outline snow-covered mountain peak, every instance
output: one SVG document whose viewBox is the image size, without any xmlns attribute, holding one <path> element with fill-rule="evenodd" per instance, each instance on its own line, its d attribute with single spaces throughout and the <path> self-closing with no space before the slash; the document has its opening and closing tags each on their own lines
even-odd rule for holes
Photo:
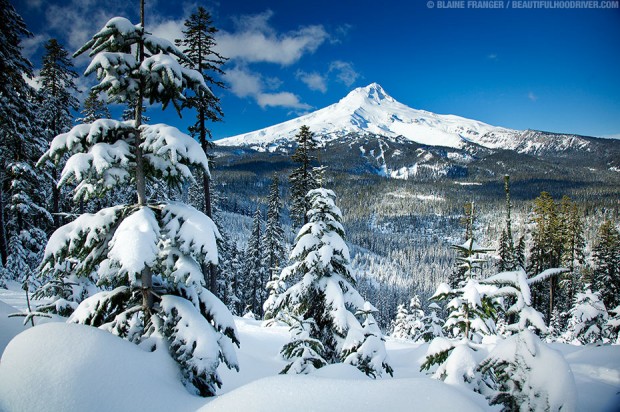
<svg viewBox="0 0 620 412">
<path fill-rule="evenodd" d="M 378 83 L 372 83 L 367 86 L 354 89 L 337 103 L 295 119 L 256 131 L 220 140 L 215 143 L 224 146 L 248 146 L 261 150 L 275 150 L 279 145 L 291 143 L 302 125 L 307 125 L 320 141 L 329 141 L 352 134 L 365 135 L 369 134 L 383 136 L 389 138 L 403 138 L 423 145 L 461 148 L 471 143 L 490 148 L 516 149 L 522 142 L 515 137 L 521 133 L 515 130 L 492 126 L 482 122 L 452 115 L 440 115 L 427 111 L 414 109 L 393 99 Z"/>
<path fill-rule="evenodd" d="M 384 102 L 396 102 L 393 98 L 385 92 L 385 90 L 377 83 L 372 83 L 365 87 L 356 88 L 337 103 L 342 106 L 351 106 L 380 105 Z"/>
</svg>

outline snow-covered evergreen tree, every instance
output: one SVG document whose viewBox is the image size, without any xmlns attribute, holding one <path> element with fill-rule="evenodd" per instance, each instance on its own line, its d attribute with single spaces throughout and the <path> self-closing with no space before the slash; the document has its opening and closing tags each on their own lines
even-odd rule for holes
<svg viewBox="0 0 620 412">
<path fill-rule="evenodd" d="M 69 321 L 96 326 L 151 349 L 164 344 L 172 357 L 178 363 L 183 381 L 190 390 L 203 396 L 213 395 L 221 383 L 217 369 L 221 361 L 231 368 L 238 368 L 234 347 L 238 341 L 232 316 L 222 302 L 206 289 L 200 264 L 218 262 L 217 240 L 219 233 L 212 220 L 194 208 L 178 202 L 148 203 L 145 183 L 161 181 L 172 187 L 180 187 L 193 179 L 190 168 L 197 167 L 208 173 L 208 159 L 198 143 L 175 128 L 164 124 L 142 125 L 143 99 L 180 108 L 184 88 L 208 91 L 200 73 L 182 67 L 177 60 L 186 58 L 175 46 L 146 32 L 143 23 L 136 25 L 121 17 L 114 17 L 76 54 L 90 50 L 93 59 L 85 74 L 96 72 L 100 83 L 93 89 L 105 91 L 112 102 L 133 102 L 137 108 L 135 121 L 96 120 L 92 123 L 75 126 L 71 131 L 56 136 L 41 161 L 58 161 L 66 154 L 70 156 L 61 174 L 59 185 L 76 182 L 75 200 L 103 195 L 115 186 L 135 184 L 138 204 L 123 204 L 105 208 L 94 214 L 84 214 L 60 228 L 50 237 L 41 267 L 43 275 L 63 277 L 69 273 L 79 276 L 94 276 L 105 290 L 86 298 L 71 315 Z M 131 48 L 138 49 L 138 58 L 130 53 Z"/>
<path fill-rule="evenodd" d="M 548 329 L 548 333 L 545 339 L 549 343 L 558 341 L 562 341 L 561 337 L 564 332 L 562 326 L 562 322 L 561 315 L 558 309 L 555 307 L 551 317 L 549 321 Z"/>
<path fill-rule="evenodd" d="M 391 374 L 392 370 L 388 363 L 382 335 L 373 317 L 376 309 L 362 298 L 354 287 L 355 282 L 351 274 L 349 250 L 344 240 L 345 233 L 342 224 L 342 213 L 335 203 L 336 196 L 333 191 L 321 188 L 312 190 L 307 194 L 311 207 L 308 213 L 309 222 L 300 229 L 290 256 L 291 265 L 283 269 L 281 278 L 284 282 L 298 280 L 280 295 L 275 305 L 275 311 L 285 310 L 295 320 L 292 327 L 295 334 L 305 331 L 301 340 L 294 335 L 291 343 L 283 348 L 282 355 L 292 363 L 284 371 L 304 372 L 304 368 L 292 367 L 299 363 L 301 356 L 304 365 L 310 363 L 316 367 L 323 362 L 329 364 L 344 362 L 352 364 L 370 376 L 381 375 L 383 371 Z M 293 344 L 295 351 L 290 350 Z"/>
<path fill-rule="evenodd" d="M 604 335 L 607 341 L 612 344 L 620 344 L 620 306 L 617 307 L 608 311 L 609 317 L 607 322 L 604 327 Z"/>
<path fill-rule="evenodd" d="M 262 317 L 263 309 L 263 303 L 266 299 L 266 292 L 265 287 L 267 283 L 268 276 L 268 272 L 263 265 L 263 253 L 264 247 L 263 243 L 262 216 L 260 209 L 258 207 L 254 214 L 251 231 L 244 257 L 243 296 L 244 311 L 248 310 L 258 317 Z"/>
<path fill-rule="evenodd" d="M 437 337 L 444 337 L 443 328 L 445 321 L 438 316 L 438 312 L 442 309 L 433 301 L 428 307 L 430 313 L 422 319 L 423 327 L 422 332 L 420 336 L 426 342 L 430 341 Z"/>
<path fill-rule="evenodd" d="M 614 308 L 620 304 L 620 234 L 613 221 L 607 220 L 600 226 L 595 246 L 593 250 L 593 262 L 595 266 L 592 281 L 592 290 L 598 291 L 606 307 Z"/>
<path fill-rule="evenodd" d="M 279 186 L 279 180 L 277 175 L 275 175 L 271 184 L 267 201 L 268 205 L 267 218 L 262 245 L 264 252 L 263 261 L 263 265 L 270 274 L 279 273 L 281 268 L 285 263 L 285 254 L 286 256 L 284 233 L 280 220 L 281 209 L 283 205 L 280 197 Z"/>
<path fill-rule="evenodd" d="M 6 0 L 0 0 L 0 87 L 0 262 L 4 266 L 3 276 L 21 280 L 26 277 L 23 268 L 33 271 L 38 263 L 33 263 L 32 255 L 39 255 L 46 240 L 46 230 L 53 219 L 45 207 L 47 194 L 41 184 L 42 177 L 40 172 L 35 169 L 34 165 L 45 149 L 46 144 L 34 91 L 26 82 L 25 78 L 32 78 L 32 63 L 22 55 L 21 39 L 32 35 L 27 29 L 23 20 L 11 3 Z M 11 250 L 17 254 L 11 257 Z"/>
<path fill-rule="evenodd" d="M 268 293 L 268 297 L 263 306 L 264 318 L 267 321 L 266 326 L 274 325 L 274 321 L 282 321 L 285 323 L 290 324 L 290 316 L 283 310 L 274 310 L 279 297 L 286 289 L 286 283 L 281 280 L 281 273 L 273 269 L 270 280 L 267 283 L 266 288 Z"/>
<path fill-rule="evenodd" d="M 403 304 L 399 304 L 397 308 L 397 313 L 391 327 L 392 330 L 391 335 L 392 337 L 400 339 L 409 339 L 411 326 L 409 322 L 410 313 L 407 307 Z"/>
<path fill-rule="evenodd" d="M 274 175 L 270 190 L 268 197 L 268 206 L 267 219 L 263 241 L 264 254 L 263 259 L 263 267 L 267 269 L 271 279 L 267 283 L 266 288 L 268 293 L 267 300 L 263 303 L 264 320 L 279 320 L 289 323 L 288 317 L 284 311 L 274 312 L 274 306 L 280 294 L 286 290 L 286 284 L 280 279 L 281 271 L 281 267 L 285 262 L 286 257 L 285 255 L 284 232 L 280 220 L 280 215 L 283 204 L 280 197 L 278 176 Z"/>
<path fill-rule="evenodd" d="M 574 305 L 570 312 L 570 317 L 567 330 L 564 338 L 568 342 L 580 344 L 598 344 L 603 343 L 604 331 L 608 318 L 608 313 L 603 301 L 602 301 L 598 292 L 593 292 L 588 288 L 583 292 L 577 293 Z"/>
<path fill-rule="evenodd" d="M 307 197 L 308 192 L 317 187 L 316 179 L 313 173 L 311 162 L 316 158 L 311 154 L 317 147 L 314 135 L 310 130 L 308 126 L 302 125 L 296 137 L 297 143 L 297 147 L 292 157 L 293 161 L 300 164 L 297 168 L 293 170 L 289 178 L 290 183 L 291 199 L 290 213 L 294 226 L 299 227 L 309 222 L 307 213 L 311 206 Z"/>
<path fill-rule="evenodd" d="M 561 269 L 550 269 L 530 279 L 522 268 L 516 271 L 497 274 L 480 282 L 470 278 L 465 286 L 455 290 L 442 282 L 432 299 L 437 300 L 450 300 L 447 307 L 452 309 L 444 327 L 459 340 L 451 340 L 444 338 L 435 338 L 429 347 L 422 369 L 434 370 L 434 377 L 456 385 L 461 385 L 476 390 L 482 385 L 483 380 L 478 366 L 483 356 L 484 347 L 480 344 L 484 335 L 494 334 L 495 330 L 495 323 L 500 305 L 499 298 L 510 297 L 513 303 L 505 312 L 506 316 L 514 315 L 515 323 L 506 326 L 507 331 L 516 332 L 524 330 L 530 325 L 544 332 L 548 331 L 541 314 L 532 307 L 530 285 L 544 281 L 565 271 Z"/>
<path fill-rule="evenodd" d="M 80 113 L 83 117 L 77 119 L 78 122 L 83 123 L 91 123 L 98 119 L 108 119 L 112 117 L 109 111 L 108 106 L 105 101 L 102 100 L 97 92 L 91 90 L 87 97 L 84 101 L 82 110 Z"/>
<path fill-rule="evenodd" d="M 203 7 L 199 7 L 184 23 L 183 38 L 175 41 L 188 58 L 181 62 L 188 68 L 193 69 L 201 73 L 208 87 L 224 87 L 224 82 L 214 79 L 214 75 L 223 75 L 221 67 L 227 60 L 214 50 L 216 45 L 214 37 L 218 30 L 213 26 L 210 13 Z M 223 120 L 223 113 L 220 103 L 220 99 L 214 94 L 199 90 L 192 95 L 188 96 L 184 103 L 185 106 L 196 110 L 196 122 L 189 128 L 190 134 L 198 140 L 204 152 L 208 153 L 210 143 L 207 139 L 211 137 L 211 132 L 207 127 L 207 121 L 217 122 Z M 202 187 L 204 203 L 201 208 L 208 217 L 213 217 L 212 209 L 211 178 L 210 174 L 198 172 Z M 203 268 L 205 279 L 208 279 L 209 289 L 215 292 L 219 289 L 218 284 L 218 271 L 213 265 Z"/>
<path fill-rule="evenodd" d="M 482 264 L 487 261 L 485 254 L 493 250 L 493 249 L 482 247 L 476 242 L 474 234 L 474 225 L 475 207 L 474 202 L 466 203 L 465 211 L 466 213 L 463 219 L 466 226 L 466 241 L 462 244 L 456 244 L 451 246 L 457 253 L 456 261 L 457 266 L 451 276 L 449 282 L 450 286 L 454 288 L 462 287 L 470 279 L 475 278 L 482 279 Z"/>
<path fill-rule="evenodd" d="M 513 303 L 506 311 L 506 315 L 513 315 L 515 323 L 507 325 L 506 329 L 515 334 L 497 342 L 494 349 L 480 364 L 477 369 L 483 376 L 479 390 L 488 398 L 491 405 L 502 404 L 506 410 L 573 410 L 575 406 L 575 384 L 569 367 L 561 354 L 548 348 L 530 329 L 536 329 L 543 333 L 548 331 L 541 314 L 532 305 L 530 285 L 542 282 L 553 276 L 557 276 L 567 270 L 561 269 L 552 269 L 545 271 L 530 279 L 521 267 L 515 271 L 499 273 L 486 279 L 484 282 L 499 287 L 494 296 L 501 297 L 510 297 Z M 553 372 L 553 380 L 548 379 L 547 372 L 551 368 Z"/>
<path fill-rule="evenodd" d="M 50 141 L 56 136 L 69 130 L 73 123 L 72 111 L 77 111 L 79 107 L 79 102 L 75 96 L 78 92 L 75 80 L 78 76 L 68 53 L 56 39 L 50 39 L 45 44 L 46 51 L 43 57 L 43 62 L 39 78 L 41 86 L 39 93 L 42 102 L 41 117 L 45 130 L 46 140 Z M 66 210 L 62 203 L 60 187 L 56 186 L 58 179 L 58 171 L 56 165 L 49 165 L 51 178 L 49 182 L 52 192 L 50 209 L 53 217 L 54 229 L 58 228 L 62 222 L 61 212 Z"/>
<path fill-rule="evenodd" d="M 510 197 L 510 179 L 508 175 L 504 175 L 504 184 L 506 199 L 506 212 L 505 227 L 502 231 L 499 243 L 498 253 L 499 257 L 498 268 L 498 272 L 510 271 L 515 270 L 517 265 L 515 254 L 515 248 L 512 231 L 512 216 L 511 218 L 512 205 Z"/>
<path fill-rule="evenodd" d="M 480 390 L 489 400 L 491 405 L 503 404 L 505 411 L 571 411 L 576 410 L 576 387 L 570 368 L 561 353 L 549 348 L 538 336 L 528 329 L 524 330 L 499 342 L 486 359 L 481 362 L 479 369 L 484 375 L 486 385 Z"/>
<path fill-rule="evenodd" d="M 408 311 L 403 305 L 399 305 L 398 310 L 393 327 L 392 336 L 397 338 L 415 341 L 422 339 L 422 334 L 424 330 L 423 320 L 425 316 L 423 309 L 422 311 L 420 300 L 418 295 L 415 295 L 410 301 Z"/>
</svg>

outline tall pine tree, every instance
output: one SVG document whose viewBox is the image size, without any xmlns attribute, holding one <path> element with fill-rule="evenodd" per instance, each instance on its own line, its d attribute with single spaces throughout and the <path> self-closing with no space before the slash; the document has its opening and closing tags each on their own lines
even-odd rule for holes
<svg viewBox="0 0 620 412">
<path fill-rule="evenodd" d="M 91 90 L 87 97 L 84 101 L 83 106 L 81 113 L 82 117 L 78 119 L 79 122 L 84 123 L 91 123 L 98 119 L 102 119 L 111 118 L 111 115 L 109 111 L 108 106 L 99 96 L 97 92 Z"/>
<path fill-rule="evenodd" d="M 266 299 L 266 292 L 265 288 L 267 281 L 268 273 L 263 265 L 263 251 L 264 249 L 262 232 L 262 214 L 258 206 L 254 214 L 252 227 L 245 254 L 243 295 L 244 311 L 250 311 L 258 317 L 262 317 L 263 307 L 263 303 Z"/>
<path fill-rule="evenodd" d="M 40 229 L 48 227 L 51 217 L 45 208 L 45 193 L 41 188 L 41 177 L 34 167 L 36 161 L 44 151 L 45 143 L 37 111 L 36 92 L 26 83 L 25 78 L 32 78 L 32 63 L 22 55 L 21 39 L 32 36 L 21 17 L 7 0 L 0 0 L 0 89 L 0 263 L 8 270 L 3 273 L 12 273 L 11 277 L 22 277 L 24 272 L 17 268 L 24 263 L 22 258 L 38 252 L 45 241 L 45 233 Z M 7 266 L 11 250 L 17 254 L 11 260 L 18 263 L 12 271 Z M 35 249 L 24 252 L 23 247 L 29 248 L 35 244 Z M 30 270 L 35 268 L 28 263 Z"/>
<path fill-rule="evenodd" d="M 183 30 L 184 38 L 175 40 L 177 44 L 189 59 L 183 62 L 186 67 L 193 69 L 202 74 L 206 84 L 210 87 L 216 86 L 222 88 L 224 87 L 224 82 L 215 79 L 214 75 L 224 75 L 221 67 L 227 60 L 214 50 L 216 44 L 215 35 L 218 31 L 213 25 L 212 18 L 205 8 L 200 7 L 184 22 L 185 30 Z M 207 121 L 215 122 L 223 120 L 223 113 L 219 98 L 212 93 L 199 91 L 193 95 L 188 97 L 184 102 L 185 106 L 197 110 L 196 121 L 189 129 L 192 136 L 197 137 L 204 152 L 208 153 L 211 132 L 207 126 Z M 203 213 L 212 218 L 212 202 L 210 188 L 210 174 L 200 172 L 204 199 Z M 217 271 L 213 265 L 203 268 L 205 280 L 208 280 L 211 291 L 217 293 Z"/>
<path fill-rule="evenodd" d="M 289 178 L 291 190 L 291 204 L 290 211 L 294 226 L 300 227 L 309 222 L 308 221 L 307 213 L 310 208 L 310 201 L 306 197 L 307 193 L 318 186 L 312 170 L 311 163 L 315 158 L 312 153 L 317 147 L 314 135 L 310 130 L 308 126 L 303 125 L 295 137 L 297 141 L 297 148 L 292 156 L 292 160 L 300 165 L 293 170 Z"/>
<path fill-rule="evenodd" d="M 73 123 L 73 111 L 79 110 L 79 102 L 75 95 L 78 91 L 74 80 L 78 77 L 68 53 L 56 39 L 51 39 L 45 43 L 46 52 L 43 58 L 43 63 L 39 79 L 41 86 L 40 92 L 41 99 L 44 103 L 42 111 L 42 118 L 46 132 L 46 137 L 49 142 L 56 136 L 69 130 Z M 60 189 L 57 185 L 58 177 L 58 169 L 51 164 L 50 170 L 52 188 L 51 209 L 55 229 L 61 225 L 61 213 L 64 209 L 61 204 L 61 196 Z"/>
<path fill-rule="evenodd" d="M 620 303 L 620 233 L 612 220 L 606 220 L 599 228 L 597 239 L 593 251 L 593 262 L 595 266 L 593 276 L 592 289 L 600 294 L 601 299 L 607 308 L 616 308 Z"/>
<path fill-rule="evenodd" d="M 498 270 L 501 272 L 515 270 L 517 266 L 514 241 L 512 231 L 512 220 L 511 215 L 512 205 L 510 197 L 510 177 L 506 174 L 504 177 L 504 183 L 506 199 L 506 210 L 505 227 L 501 234 L 498 253 L 499 255 Z"/>
<path fill-rule="evenodd" d="M 549 193 L 543 192 L 534 201 L 532 217 L 533 224 L 532 237 L 532 245 L 530 249 L 530 261 L 526 272 L 532 276 L 547 269 L 560 267 L 562 262 L 563 248 L 563 240 L 557 205 Z M 533 306 L 538 310 L 544 311 L 547 320 L 549 320 L 555 306 L 558 289 L 558 277 L 551 277 L 547 284 L 540 283 L 533 288 Z"/>
</svg>

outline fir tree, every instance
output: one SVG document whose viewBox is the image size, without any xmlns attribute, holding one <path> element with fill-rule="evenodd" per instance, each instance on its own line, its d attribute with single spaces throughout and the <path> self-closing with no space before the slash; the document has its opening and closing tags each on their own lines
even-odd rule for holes
<svg viewBox="0 0 620 412">
<path fill-rule="evenodd" d="M 577 342 L 580 344 L 598 344 L 602 343 L 604 335 L 604 331 L 608 318 L 608 313 L 606 308 L 597 291 L 593 292 L 588 288 L 583 292 L 577 293 L 574 304 L 570 311 L 570 317 L 567 330 L 565 336 L 565 340 L 569 342 Z"/>
<path fill-rule="evenodd" d="M 488 398 L 491 405 L 503 404 L 507 410 L 515 410 L 525 408 L 529 410 L 559 410 L 552 407 L 556 401 L 550 393 L 551 384 L 542 380 L 533 384 L 537 377 L 538 371 L 547 367 L 546 362 L 552 362 L 556 367 L 557 379 L 568 383 L 572 382 L 568 366 L 562 356 L 549 349 L 530 329 L 536 329 L 543 333 L 548 331 L 542 316 L 532 305 L 530 286 L 546 280 L 550 276 L 556 276 L 562 271 L 556 270 L 549 270 L 528 279 L 525 271 L 521 268 L 515 271 L 499 273 L 484 280 L 486 284 L 493 285 L 498 288 L 494 294 L 497 297 L 510 297 L 511 306 L 506 309 L 506 314 L 515 319 L 514 323 L 507 325 L 506 329 L 514 335 L 498 341 L 497 345 L 476 369 L 484 377 L 480 381 L 478 390 Z M 570 400 L 566 399 L 560 401 L 569 404 Z"/>
<path fill-rule="evenodd" d="M 582 290 L 581 277 L 577 267 L 585 263 L 585 243 L 583 221 L 577 205 L 567 196 L 562 197 L 559 207 L 560 235 L 562 236 L 562 258 L 561 264 L 570 270 L 559 277 L 558 306 L 561 313 L 567 313 L 574 301 L 575 295 L 578 291 Z"/>
<path fill-rule="evenodd" d="M 216 44 L 214 35 L 219 31 L 213 26 L 211 15 L 203 7 L 199 7 L 184 23 L 185 30 L 183 30 L 184 38 L 175 41 L 189 59 L 183 62 L 186 67 L 193 69 L 202 74 L 206 84 L 210 87 L 216 86 L 222 88 L 224 87 L 224 82 L 214 79 L 214 75 L 224 75 L 221 67 L 227 60 L 214 50 Z M 192 136 L 197 137 L 204 152 L 208 154 L 209 144 L 207 139 L 211 137 L 211 132 L 206 126 L 207 121 L 217 122 L 222 120 L 223 114 L 219 98 L 212 93 L 200 91 L 186 98 L 184 105 L 197 110 L 196 121 L 189 129 Z M 201 172 L 201 177 L 204 203 L 203 211 L 207 216 L 212 217 L 212 202 L 210 188 L 211 175 Z M 215 292 L 217 291 L 217 271 L 215 267 L 211 266 L 203 268 L 205 279 L 209 281 L 210 289 Z"/>
<path fill-rule="evenodd" d="M 51 39 L 45 43 L 46 52 L 43 58 L 43 63 L 40 75 L 41 88 L 39 92 L 41 100 L 45 102 L 43 106 L 42 114 L 47 140 L 50 141 L 56 136 L 67 131 L 71 128 L 73 121 L 72 111 L 77 111 L 79 107 L 79 102 L 75 96 L 78 91 L 74 80 L 78 77 L 68 53 L 56 39 Z M 52 187 L 51 210 L 55 229 L 61 225 L 61 218 L 60 214 L 62 210 L 60 188 L 55 184 L 58 180 L 58 169 L 51 165 L 51 179 L 50 183 Z"/>
<path fill-rule="evenodd" d="M 602 300 L 607 308 L 614 308 L 620 304 L 620 234 L 614 223 L 610 220 L 606 220 L 600 227 L 598 233 L 597 240 L 593 249 L 593 262 L 595 266 L 593 276 L 592 289 L 600 294 Z"/>
<path fill-rule="evenodd" d="M 352 364 L 370 376 L 380 375 L 384 371 L 391 374 L 392 370 L 387 361 L 383 338 L 373 316 L 376 309 L 362 298 L 354 287 L 355 282 L 351 274 L 349 251 L 344 239 L 341 210 L 335 205 L 335 193 L 326 189 L 314 189 L 307 194 L 312 206 L 308 213 L 309 222 L 300 229 L 290 258 L 293 263 L 282 271 L 281 279 L 285 282 L 298 278 L 278 299 L 275 305 L 275 311 L 285 310 L 293 320 L 294 339 L 281 350 L 282 355 L 291 362 L 284 371 L 304 372 L 310 364 L 314 367 L 341 362 Z M 302 339 L 294 335 L 304 330 Z M 301 368 L 300 363 L 307 366 Z"/>
<path fill-rule="evenodd" d="M 443 328 L 445 321 L 438 316 L 438 312 L 442 309 L 433 301 L 428 307 L 430 313 L 422 319 L 423 329 L 421 334 L 421 338 L 426 342 L 432 341 L 435 337 L 444 337 Z"/>
<path fill-rule="evenodd" d="M 6 0 L 0 0 L 0 71 L 0 263 L 6 265 L 9 255 L 9 243 L 12 236 L 19 236 L 22 231 L 47 225 L 47 219 L 51 217 L 44 206 L 45 193 L 40 188 L 40 176 L 33 167 L 43 151 L 46 143 L 42 134 L 34 100 L 35 91 L 26 82 L 23 77 L 32 78 L 32 63 L 22 55 L 21 39 L 32 36 L 21 17 L 10 2 Z"/>
<path fill-rule="evenodd" d="M 283 204 L 280 197 L 278 176 L 274 175 L 268 198 L 268 207 L 267 220 L 263 242 L 264 251 L 263 262 L 263 267 L 267 269 L 270 274 L 270 280 L 267 284 L 268 297 L 263 306 L 266 321 L 275 317 L 274 306 L 278 296 L 286 289 L 286 285 L 280 278 L 281 267 L 285 262 L 285 256 L 284 233 L 280 221 L 280 215 Z M 286 319 L 286 317 L 279 314 L 281 319 Z"/>
<path fill-rule="evenodd" d="M 392 331 L 391 336 L 395 338 L 402 339 L 409 339 L 411 326 L 409 322 L 410 314 L 405 304 L 399 304 L 397 308 L 397 313 L 391 327 Z"/>
<path fill-rule="evenodd" d="M 100 99 L 98 93 L 94 91 L 90 91 L 87 97 L 84 101 L 83 106 L 81 113 L 83 117 L 77 119 L 78 122 L 83 123 L 91 123 L 98 119 L 107 119 L 112 117 L 109 111 L 108 106 L 104 101 Z"/>
<path fill-rule="evenodd" d="M 312 170 L 311 163 L 315 158 L 312 153 L 317 147 L 314 137 L 308 126 L 302 125 L 296 137 L 297 143 L 297 147 L 292 157 L 293 161 L 300 164 L 297 168 L 293 170 L 289 178 L 291 190 L 291 202 L 290 211 L 293 224 L 298 227 L 308 223 L 307 213 L 310 207 L 310 201 L 306 197 L 307 193 L 318 186 Z"/>
<path fill-rule="evenodd" d="M 397 338 L 415 341 L 421 340 L 424 329 L 423 320 L 425 316 L 424 312 L 421 307 L 419 296 L 415 295 L 410 301 L 408 311 L 403 305 L 399 305 L 393 328 L 392 336 Z"/>
<path fill-rule="evenodd" d="M 263 303 L 266 299 L 266 295 L 265 286 L 267 282 L 267 272 L 263 265 L 263 254 L 262 217 L 259 207 L 254 214 L 253 222 L 250 236 L 245 253 L 244 270 L 244 290 L 243 297 L 245 308 L 248 308 L 254 314 L 262 317 Z"/>
<path fill-rule="evenodd" d="M 608 310 L 609 317 L 607 322 L 604 327 L 604 336 L 609 343 L 614 344 L 620 344 L 620 306 L 618 306 L 613 309 Z"/>
<path fill-rule="evenodd" d="M 460 245 L 452 245 L 451 248 L 457 251 L 457 255 L 456 260 L 457 266 L 452 274 L 450 278 L 450 286 L 454 288 L 461 287 L 470 279 L 476 276 L 475 271 L 479 272 L 478 278 L 482 278 L 482 264 L 486 262 L 485 254 L 493 250 L 479 246 L 475 240 L 473 231 L 475 210 L 473 201 L 465 205 L 465 216 L 464 220 L 466 228 L 466 241 Z"/>
<path fill-rule="evenodd" d="M 558 207 L 549 193 L 543 192 L 534 200 L 533 215 L 532 247 L 530 249 L 530 261 L 527 271 L 531 274 L 540 273 L 547 269 L 560 267 L 562 263 L 563 248 L 564 244 L 561 225 L 558 212 Z M 558 277 L 551 277 L 547 285 L 539 284 L 533 291 L 534 306 L 540 310 L 545 309 L 546 318 L 550 319 L 552 311 L 555 306 L 558 290 Z"/>
<path fill-rule="evenodd" d="M 504 178 L 504 183 L 506 198 L 506 225 L 501 234 L 498 251 L 499 258 L 498 269 L 500 272 L 516 270 L 516 266 L 515 247 L 512 232 L 512 227 L 511 212 L 512 206 L 510 196 L 509 176 L 507 174 Z"/>
<path fill-rule="evenodd" d="M 69 275 L 96 277 L 97 283 L 107 289 L 86 298 L 71 315 L 69 321 L 103 328 L 119 336 L 152 349 L 164 345 L 179 366 L 183 382 L 194 393 L 204 396 L 213 395 L 221 383 L 217 369 L 221 360 L 230 368 L 238 368 L 234 348 L 238 341 L 232 316 L 226 308 L 205 286 L 200 264 L 218 262 L 216 241 L 220 235 L 213 221 L 198 210 L 179 202 L 150 203 L 146 196 L 146 181 L 181 187 L 193 179 L 189 167 L 199 168 L 208 173 L 207 159 L 199 144 L 176 128 L 162 124 L 150 126 L 142 123 L 143 99 L 163 104 L 164 109 L 170 102 L 180 111 L 184 88 L 208 91 L 200 73 L 182 67 L 173 56 L 182 60 L 187 58 L 171 43 L 146 33 L 144 23 L 144 3 L 141 3 L 141 24 L 135 25 L 123 17 L 115 17 L 75 54 L 81 54 L 90 48 L 93 59 L 85 74 L 96 72 L 100 83 L 93 89 L 105 91 L 112 102 L 135 102 L 135 120 L 124 122 L 106 119 L 76 126 L 69 132 L 56 136 L 41 161 L 59 161 L 66 153 L 70 156 L 60 178 L 60 186 L 75 181 L 75 200 L 103 195 L 115 186 L 134 185 L 137 203 L 117 205 L 92 214 L 85 214 L 57 230 L 50 238 L 41 267 L 42 274 L 65 278 Z M 138 58 L 129 53 L 132 48 L 138 51 Z"/>
</svg>

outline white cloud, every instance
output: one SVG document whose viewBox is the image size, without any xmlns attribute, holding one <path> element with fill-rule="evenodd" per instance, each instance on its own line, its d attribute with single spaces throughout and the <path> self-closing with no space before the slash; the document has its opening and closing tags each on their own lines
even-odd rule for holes
<svg viewBox="0 0 620 412">
<path fill-rule="evenodd" d="M 301 102 L 298 96 L 289 92 L 275 92 L 277 93 L 266 92 L 265 89 L 276 89 L 281 85 L 281 81 L 276 78 L 263 78 L 260 74 L 251 72 L 246 67 L 236 67 L 226 72 L 226 79 L 230 87 L 230 91 L 238 97 L 243 98 L 249 97 L 255 100 L 258 105 L 264 109 L 268 107 L 282 107 L 296 109 L 307 110 L 312 107 L 302 102 Z"/>
<path fill-rule="evenodd" d="M 51 37 L 47 34 L 39 34 L 32 37 L 27 38 L 23 38 L 20 43 L 20 45 L 22 48 L 22 54 L 27 58 L 32 60 L 35 55 L 39 49 L 43 47 L 45 42 Z"/>
<path fill-rule="evenodd" d="M 494 61 L 496 61 L 498 59 L 498 55 L 494 53 L 490 53 L 492 54 L 487 55 L 487 59 Z"/>
<path fill-rule="evenodd" d="M 234 60 L 250 63 L 261 62 L 274 63 L 287 66 L 297 62 L 305 53 L 314 53 L 320 45 L 328 39 L 328 34 L 321 25 L 314 25 L 301 27 L 297 30 L 282 34 L 278 34 L 269 24 L 269 20 L 273 14 L 270 10 L 259 14 L 236 18 L 236 32 L 221 31 L 216 37 L 217 45 L 216 50 L 224 56 Z"/>
<path fill-rule="evenodd" d="M 298 96 L 292 93 L 288 92 L 280 92 L 278 93 L 260 93 L 257 97 L 257 103 L 263 108 L 270 107 L 283 107 L 296 109 L 307 110 L 312 107 L 307 104 L 300 102 Z"/>
<path fill-rule="evenodd" d="M 329 69 L 329 73 L 334 72 L 337 79 L 348 87 L 352 86 L 361 76 L 354 68 L 353 63 L 338 60 L 331 63 Z"/>
<path fill-rule="evenodd" d="M 310 73 L 298 70 L 295 76 L 310 88 L 309 89 L 317 91 L 324 93 L 327 91 L 327 84 L 326 77 L 316 72 L 312 72 Z"/>
<path fill-rule="evenodd" d="M 532 102 L 536 102 L 538 100 L 538 96 L 533 93 L 535 92 L 529 91 L 528 94 L 528 99 L 532 101 Z"/>
<path fill-rule="evenodd" d="M 49 29 L 64 33 L 65 40 L 67 49 L 72 53 L 81 47 L 87 41 L 114 15 L 125 15 L 127 5 L 125 2 L 125 7 L 118 2 L 111 2 L 107 4 L 105 9 L 100 8 L 100 3 L 89 0 L 73 0 L 66 3 L 50 4 L 46 10 L 46 18 Z"/>
<path fill-rule="evenodd" d="M 149 32 L 155 36 L 163 38 L 170 41 L 174 44 L 176 39 L 182 39 L 184 36 L 183 32 L 184 24 L 184 19 L 180 20 L 165 20 L 157 22 L 149 28 Z"/>
<path fill-rule="evenodd" d="M 600 136 L 603 138 L 608 139 L 616 139 L 620 140 L 620 133 L 616 133 L 618 134 L 612 134 Z"/>
<path fill-rule="evenodd" d="M 226 79 L 229 83 L 231 92 L 237 96 L 242 98 L 250 96 L 255 96 L 262 92 L 263 85 L 260 75 L 252 73 L 244 69 L 236 67 L 226 71 Z"/>
</svg>

